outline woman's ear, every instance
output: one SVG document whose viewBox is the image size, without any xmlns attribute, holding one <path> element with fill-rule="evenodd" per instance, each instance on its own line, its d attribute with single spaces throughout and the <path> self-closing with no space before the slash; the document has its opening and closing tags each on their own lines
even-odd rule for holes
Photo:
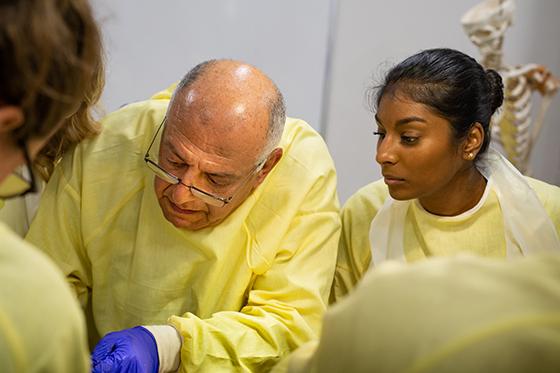
<svg viewBox="0 0 560 373">
<path fill-rule="evenodd" d="M 463 150 L 462 148 L 463 155 L 464 160 L 474 160 L 481 148 L 484 142 L 485 137 L 485 133 L 483 127 L 479 122 L 475 122 L 471 127 L 463 144 Z"/>
<path fill-rule="evenodd" d="M 22 125 L 24 121 L 24 116 L 23 112 L 21 108 L 17 106 L 0 106 L 0 136 L 11 132 Z"/>
</svg>

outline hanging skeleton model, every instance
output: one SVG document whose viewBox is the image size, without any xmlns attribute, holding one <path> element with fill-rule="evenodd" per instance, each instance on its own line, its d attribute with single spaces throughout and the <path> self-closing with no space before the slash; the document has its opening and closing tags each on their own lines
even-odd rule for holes
<svg viewBox="0 0 560 373">
<path fill-rule="evenodd" d="M 505 90 L 504 95 L 504 104 L 492 119 L 492 135 L 493 141 L 497 142 L 507 157 L 522 173 L 530 175 L 529 165 L 532 148 L 541 130 L 545 114 L 552 98 L 560 86 L 560 81 L 550 73 L 546 67 L 535 64 L 530 64 L 519 66 L 509 66 L 503 63 L 502 59 L 503 55 L 502 48 L 504 33 L 511 24 L 515 6 L 513 0 L 486 0 L 467 11 L 461 19 L 462 25 L 470 40 L 478 47 L 482 57 L 481 65 L 496 70 L 503 78 Z M 540 106 L 533 120 L 532 112 L 533 93 L 536 89 L 542 96 Z"/>
</svg>

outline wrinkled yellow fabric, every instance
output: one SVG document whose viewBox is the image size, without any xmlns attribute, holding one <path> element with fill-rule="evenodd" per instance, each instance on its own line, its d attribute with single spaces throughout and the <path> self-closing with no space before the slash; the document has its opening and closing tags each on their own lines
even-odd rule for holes
<svg viewBox="0 0 560 373">
<path fill-rule="evenodd" d="M 473 254 L 488 257 L 505 257 L 506 251 L 503 218 L 497 197 L 491 189 L 488 197 L 482 206 L 475 212 L 464 217 L 441 217 L 430 214 L 423 210 L 417 201 L 411 205 L 406 218 L 404 233 L 404 250 L 407 261 L 411 262 L 434 256 L 450 256 L 466 251 Z M 369 268 L 371 260 L 371 249 L 369 236 L 371 223 L 377 212 L 383 205 L 388 195 L 388 189 L 381 179 L 362 188 L 347 201 L 341 212 L 343 226 L 339 247 L 337 266 L 330 301 L 335 302 L 351 291 Z M 560 233 L 560 188 L 531 178 L 526 179 L 536 193 L 556 228 Z"/>
<path fill-rule="evenodd" d="M 27 211 L 24 198 L 19 197 L 12 200 L 8 200 L 3 202 L 3 206 L 0 207 L 0 222 L 5 224 L 15 233 L 20 237 L 24 237 L 29 227 L 29 220 L 27 215 Z"/>
<path fill-rule="evenodd" d="M 309 339 L 316 338 L 327 302 L 335 267 L 340 227 L 339 206 L 336 191 L 336 176 L 332 160 L 322 139 L 311 127 L 301 120 L 288 119 L 280 146 L 285 150 L 282 159 L 252 195 L 218 226 L 197 231 L 178 230 L 164 218 L 154 192 L 154 176 L 144 164 L 143 157 L 155 130 L 164 117 L 171 93 L 168 89 L 147 101 L 129 105 L 103 119 L 103 132 L 95 139 L 86 141 L 64 157 L 47 186 L 40 207 L 27 238 L 38 245 L 57 262 L 72 284 L 85 307 L 89 297 L 96 324 L 89 327 L 91 335 L 139 325 L 171 323 L 184 338 L 181 354 L 181 371 L 261 371 L 270 368 L 279 358 Z"/>
<path fill-rule="evenodd" d="M 474 257 L 437 258 L 408 265 L 398 262 L 387 262 L 369 271 L 353 292 L 332 307 L 326 314 L 318 347 L 316 342 L 303 346 L 275 368 L 274 372 L 306 373 L 315 372 L 446 372 L 466 373 L 477 372 L 512 373 L 531 372 L 558 372 L 560 363 L 560 254 L 537 254 L 505 261 L 497 259 Z"/>
<path fill-rule="evenodd" d="M 78 303 L 73 296 L 71 291 L 58 269 L 46 256 L 24 241 L 0 222 L 0 372 L 5 373 L 39 372 L 66 373 L 89 372 L 89 356 L 84 319 Z"/>
<path fill-rule="evenodd" d="M 21 237 L 25 237 L 35 213 L 39 203 L 43 183 L 37 180 L 36 181 L 39 187 L 39 192 L 25 195 L 26 196 L 20 197 L 12 198 L 3 202 L 3 206 L 0 206 L 0 221 L 7 225 L 12 231 Z"/>
</svg>

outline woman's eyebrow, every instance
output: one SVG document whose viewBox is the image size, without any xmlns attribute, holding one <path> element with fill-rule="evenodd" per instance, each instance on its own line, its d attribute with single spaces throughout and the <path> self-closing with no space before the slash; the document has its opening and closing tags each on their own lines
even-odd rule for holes
<svg viewBox="0 0 560 373">
<path fill-rule="evenodd" d="M 410 116 L 398 120 L 395 125 L 396 127 L 404 125 L 413 122 L 418 122 L 427 123 L 427 121 L 421 117 L 415 116 Z M 383 125 L 377 114 L 375 116 L 375 120 L 379 125 Z"/>
<path fill-rule="evenodd" d="M 409 116 L 411 117 L 406 117 L 398 120 L 395 125 L 397 126 L 401 126 L 407 124 L 411 122 L 419 122 L 426 123 L 428 122 L 424 119 L 420 117 L 414 116 Z"/>
</svg>

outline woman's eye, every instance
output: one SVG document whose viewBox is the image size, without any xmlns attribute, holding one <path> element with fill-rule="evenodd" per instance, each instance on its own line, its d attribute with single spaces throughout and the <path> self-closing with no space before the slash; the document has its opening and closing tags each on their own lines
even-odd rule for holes
<svg viewBox="0 0 560 373">
<path fill-rule="evenodd" d="M 385 133 L 383 132 L 378 131 L 374 131 L 373 134 L 373 135 L 378 136 L 381 138 L 384 138 L 385 137 Z"/>
<path fill-rule="evenodd" d="M 415 144 L 418 140 L 418 137 L 408 136 L 401 136 L 401 139 L 403 143 L 407 145 L 411 145 Z"/>
</svg>

